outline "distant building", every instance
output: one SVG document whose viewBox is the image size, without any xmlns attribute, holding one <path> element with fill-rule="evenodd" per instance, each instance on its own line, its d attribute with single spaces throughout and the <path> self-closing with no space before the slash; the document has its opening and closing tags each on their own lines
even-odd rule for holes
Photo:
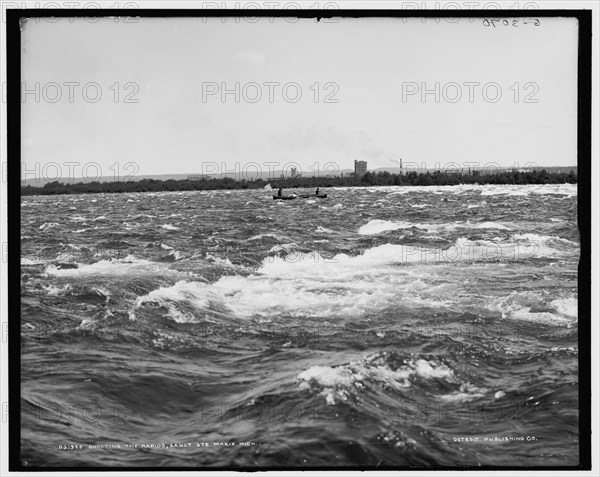
<svg viewBox="0 0 600 477">
<path fill-rule="evenodd" d="M 361 161 L 355 160 L 354 163 L 354 173 L 356 177 L 360 177 L 364 176 L 367 172 L 367 162 L 365 161 Z"/>
<path fill-rule="evenodd" d="M 291 166 L 290 170 L 290 174 L 289 178 L 292 179 L 298 179 L 302 177 L 301 173 L 298 172 L 297 168 Z M 283 180 L 288 179 L 288 175 L 287 177 L 284 170 L 282 172 L 279 178 Z"/>
<path fill-rule="evenodd" d="M 194 181 L 209 180 L 213 178 L 212 176 L 204 174 L 199 174 L 201 175 L 188 175 L 187 178 L 188 181 Z"/>
</svg>

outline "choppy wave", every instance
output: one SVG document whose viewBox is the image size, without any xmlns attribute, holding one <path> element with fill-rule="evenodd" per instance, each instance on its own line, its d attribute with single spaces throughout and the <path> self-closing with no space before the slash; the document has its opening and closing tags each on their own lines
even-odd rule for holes
<svg viewBox="0 0 600 477">
<path fill-rule="evenodd" d="M 28 197 L 23 199 L 21 257 L 22 413 L 27 418 L 22 429 L 22 453 L 32 465 L 161 466 L 219 467 L 226 466 L 403 466 L 407 467 L 505 465 L 576 465 L 579 450 L 569 437 L 578 433 L 578 269 L 580 253 L 576 185 L 495 186 L 460 186 L 444 187 L 331 188 L 328 199 L 274 204 L 269 191 L 211 191 L 109 195 Z M 252 442 L 252 446 L 186 448 L 89 449 L 105 443 Z M 454 437 L 521 436 L 536 435 L 537 442 L 455 443 Z M 56 442 L 79 443 L 87 447 L 77 453 L 56 452 Z M 88 419 L 92 403 L 107 417 L 119 413 L 120 419 Z M 79 413 L 53 412 L 66 398 Z"/>
<path fill-rule="evenodd" d="M 430 380 L 435 379 L 440 379 L 450 383 L 458 383 L 454 372 L 444 364 L 432 362 L 422 359 L 415 359 L 399 361 L 397 356 L 382 352 L 345 365 L 336 367 L 324 366 L 314 366 L 301 372 L 297 378 L 300 382 L 299 389 L 303 390 L 316 388 L 325 399 L 328 404 L 335 404 L 336 399 L 348 400 L 349 394 L 358 392 L 368 386 L 377 386 L 399 390 L 410 387 L 416 379 Z"/>
</svg>

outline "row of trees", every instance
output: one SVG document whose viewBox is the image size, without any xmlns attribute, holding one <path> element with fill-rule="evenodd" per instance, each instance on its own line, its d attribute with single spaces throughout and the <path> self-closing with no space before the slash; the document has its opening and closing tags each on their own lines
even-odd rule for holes
<svg viewBox="0 0 600 477">
<path fill-rule="evenodd" d="M 237 189 L 263 189 L 269 181 L 273 187 L 295 188 L 380 186 L 385 185 L 414 186 L 473 184 L 543 184 L 577 183 L 577 175 L 572 171 L 568 173 L 556 173 L 543 170 L 526 172 L 513 170 L 482 174 L 478 170 L 468 174 L 439 172 L 441 171 L 419 173 L 412 171 L 405 175 L 395 174 L 386 171 L 374 173 L 369 171 L 363 177 L 313 177 L 289 179 L 279 179 L 274 182 L 261 179 L 250 181 L 239 181 L 226 177 L 220 179 L 198 180 L 162 180 L 146 179 L 135 181 L 64 183 L 57 181 L 47 183 L 43 187 L 21 186 L 21 195 L 42 195 L 65 194 L 100 193 L 149 192 Z"/>
</svg>

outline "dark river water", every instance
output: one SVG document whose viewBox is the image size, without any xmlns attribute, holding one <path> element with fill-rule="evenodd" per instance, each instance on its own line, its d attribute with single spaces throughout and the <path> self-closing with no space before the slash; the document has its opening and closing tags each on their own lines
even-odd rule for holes
<svg viewBox="0 0 600 477">
<path fill-rule="evenodd" d="M 22 201 L 21 310 L 22 364 L 21 375 L 22 463 L 33 466 L 182 466 L 186 467 L 463 466 L 493 465 L 546 466 L 578 464 L 578 269 L 577 185 L 516 186 L 395 187 L 327 189 L 328 199 L 272 200 L 270 191 L 219 191 L 24 197 Z"/>
</svg>

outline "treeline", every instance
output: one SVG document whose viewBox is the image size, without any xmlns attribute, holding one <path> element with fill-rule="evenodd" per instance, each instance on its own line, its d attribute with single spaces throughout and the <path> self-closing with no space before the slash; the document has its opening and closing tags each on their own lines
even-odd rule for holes
<svg viewBox="0 0 600 477">
<path fill-rule="evenodd" d="M 565 173 L 548 172 L 542 169 L 533 171 L 502 171 L 483 174 L 476 170 L 469 174 L 439 172 L 441 171 L 418 173 L 413 171 L 403 175 L 386 172 L 367 172 L 363 177 L 307 177 L 265 180 L 261 179 L 250 181 L 245 180 L 237 181 L 228 177 L 203 180 L 162 180 L 146 179 L 135 181 L 64 183 L 57 181 L 47 183 L 43 187 L 21 186 L 21 195 L 43 195 L 66 194 L 146 192 L 240 189 L 262 189 L 269 183 L 275 188 L 282 187 L 287 189 L 294 188 L 384 186 L 394 185 L 407 186 L 455 185 L 464 184 L 546 184 L 577 183 L 577 175 L 572 171 Z"/>
</svg>

